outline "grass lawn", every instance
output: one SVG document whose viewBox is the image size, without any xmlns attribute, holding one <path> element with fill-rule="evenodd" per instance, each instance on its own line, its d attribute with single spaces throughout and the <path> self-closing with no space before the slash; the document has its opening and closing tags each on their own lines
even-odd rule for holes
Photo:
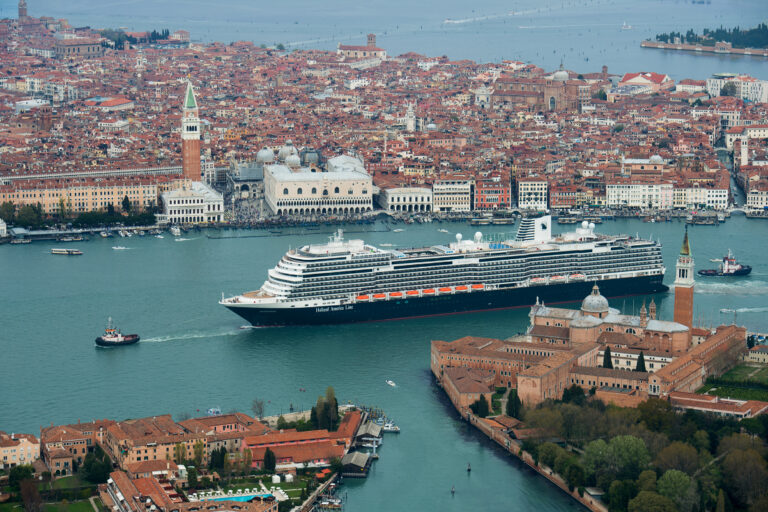
<svg viewBox="0 0 768 512">
<path fill-rule="evenodd" d="M 715 390 L 708 393 L 723 397 L 745 400 L 753 400 L 768 401 L 768 391 L 752 389 L 742 388 L 735 386 L 716 386 Z"/>
<path fill-rule="evenodd" d="M 768 384 L 768 367 L 761 368 L 758 366 L 752 366 L 743 364 L 735 367 L 721 377 L 725 379 L 738 382 L 748 380 Z M 749 375 L 755 372 L 751 377 Z"/>
<path fill-rule="evenodd" d="M 65 477 L 57 479 L 53 482 L 53 489 L 66 489 L 75 488 L 87 485 L 89 485 L 81 480 L 79 476 L 76 474 L 74 475 Z"/>
<path fill-rule="evenodd" d="M 60 503 L 56 504 L 45 504 L 43 507 L 43 512 L 93 512 L 93 508 L 88 500 L 71 502 L 65 504 Z"/>
<path fill-rule="evenodd" d="M 18 502 L 12 502 L 8 503 L 0 503 L 0 512 L 23 512 L 23 505 Z"/>
</svg>

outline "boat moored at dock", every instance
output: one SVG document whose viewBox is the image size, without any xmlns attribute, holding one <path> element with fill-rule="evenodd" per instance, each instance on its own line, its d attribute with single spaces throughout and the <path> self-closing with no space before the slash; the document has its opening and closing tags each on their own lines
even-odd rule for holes
<svg viewBox="0 0 768 512">
<path fill-rule="evenodd" d="M 623 236 L 607 236 L 594 233 L 594 224 L 584 222 L 573 232 L 551 237 L 551 217 L 522 220 L 516 239 L 486 238 L 479 232 L 470 241 L 457 234 L 455 243 L 412 249 L 382 249 L 357 240 L 345 240 L 340 231 L 325 244 L 314 244 L 291 250 L 268 273 L 268 279 L 259 290 L 222 298 L 220 303 L 256 326 L 312 325 L 396 319 L 528 306 L 540 299 L 549 302 L 578 301 L 590 292 L 593 282 L 598 281 L 605 296 L 614 296 L 660 292 L 668 290 L 662 282 L 665 271 L 658 242 Z"/>
</svg>

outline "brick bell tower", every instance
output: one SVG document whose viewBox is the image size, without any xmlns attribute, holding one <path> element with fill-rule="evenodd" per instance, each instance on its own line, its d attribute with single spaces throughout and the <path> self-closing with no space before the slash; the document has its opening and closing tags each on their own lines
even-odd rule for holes
<svg viewBox="0 0 768 512">
<path fill-rule="evenodd" d="M 692 328 L 693 316 L 694 270 L 694 261 L 691 254 L 687 230 L 686 230 L 682 246 L 676 264 L 676 277 L 674 283 L 675 288 L 674 297 L 674 321 L 689 327 L 689 333 Z"/>
<path fill-rule="evenodd" d="M 198 108 L 192 85 L 188 82 L 184 97 L 182 117 L 182 166 L 184 179 L 195 181 L 201 181 L 200 138 L 200 121 L 198 115 Z"/>
<path fill-rule="evenodd" d="M 26 0 L 19 0 L 18 5 L 18 19 L 20 20 L 24 20 L 28 17 L 27 11 L 27 7 Z"/>
</svg>

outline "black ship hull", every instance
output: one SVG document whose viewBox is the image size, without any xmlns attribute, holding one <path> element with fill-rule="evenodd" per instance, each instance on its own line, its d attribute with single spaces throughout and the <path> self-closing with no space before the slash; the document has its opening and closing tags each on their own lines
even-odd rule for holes
<svg viewBox="0 0 768 512">
<path fill-rule="evenodd" d="M 123 341 L 118 342 L 106 340 L 102 337 L 97 337 L 95 340 L 96 345 L 103 347 L 114 347 L 118 346 L 131 345 L 136 343 L 140 341 L 140 335 L 127 335 Z"/>
<path fill-rule="evenodd" d="M 742 268 L 733 272 L 725 273 L 719 270 L 711 269 L 701 270 L 697 273 L 702 276 L 713 277 L 719 277 L 742 276 L 749 275 L 752 270 L 750 266 L 742 266 Z"/>
<path fill-rule="evenodd" d="M 256 327 L 335 324 L 402 319 L 505 309 L 530 306 L 536 303 L 537 299 L 546 303 L 559 303 L 580 301 L 591 292 L 595 281 L 582 281 L 542 286 L 533 286 L 503 290 L 481 291 L 368 302 L 359 302 L 334 306 L 297 308 L 249 307 L 236 304 L 224 305 Z M 606 280 L 598 282 L 601 294 L 607 297 L 614 297 L 665 292 L 669 288 L 662 283 L 662 275 Z"/>
</svg>

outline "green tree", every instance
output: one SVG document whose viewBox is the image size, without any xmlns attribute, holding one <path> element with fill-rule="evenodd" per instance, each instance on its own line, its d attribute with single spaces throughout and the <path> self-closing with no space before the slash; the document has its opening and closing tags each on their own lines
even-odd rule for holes
<svg viewBox="0 0 768 512">
<path fill-rule="evenodd" d="M 131 209 L 131 202 L 127 195 L 125 195 L 122 201 L 122 208 L 125 213 L 130 213 Z"/>
<path fill-rule="evenodd" d="M 8 483 L 12 491 L 19 491 L 20 487 L 20 483 L 24 480 L 32 479 L 35 471 L 31 465 L 19 465 L 12 468 L 9 473 Z"/>
<path fill-rule="evenodd" d="M 668 498 L 651 491 L 640 491 L 637 496 L 628 502 L 627 511 L 630 512 L 677 512 L 677 509 L 672 501 Z"/>
<path fill-rule="evenodd" d="M 660 471 L 677 470 L 681 471 L 689 475 L 693 475 L 699 466 L 699 455 L 696 449 L 692 446 L 686 443 L 675 441 L 664 448 L 660 451 L 655 460 L 655 465 Z"/>
<path fill-rule="evenodd" d="M 541 463 L 554 469 L 555 462 L 559 454 L 564 451 L 562 448 L 555 444 L 550 442 L 543 443 L 537 448 L 538 458 Z"/>
<path fill-rule="evenodd" d="M 527 410 L 525 417 L 526 423 L 531 427 L 539 430 L 544 437 L 563 436 L 563 415 L 558 409 L 548 408 L 539 408 Z"/>
<path fill-rule="evenodd" d="M 606 346 L 604 353 L 603 362 L 602 366 L 604 367 L 602 368 L 607 368 L 612 369 L 613 367 L 612 358 L 610 348 L 609 346 Z"/>
<path fill-rule="evenodd" d="M 265 452 L 264 457 L 263 466 L 266 471 L 273 472 L 275 471 L 276 463 L 276 459 L 275 455 L 270 448 L 267 448 Z"/>
<path fill-rule="evenodd" d="M 670 499 L 674 502 L 678 504 L 684 500 L 692 481 L 690 477 L 685 473 L 676 469 L 672 469 L 665 472 L 658 481 L 657 486 L 658 493 Z"/>
<path fill-rule="evenodd" d="M 276 49 L 281 51 L 285 50 L 285 46 L 281 43 L 279 43 L 276 45 Z"/>
<path fill-rule="evenodd" d="M 735 449 L 726 455 L 721 464 L 725 484 L 732 497 L 736 499 L 741 505 L 746 506 L 751 504 L 764 494 L 768 493 L 768 472 L 765 461 L 758 452 L 752 449 L 747 450 Z"/>
<path fill-rule="evenodd" d="M 338 404 L 333 387 L 329 386 L 326 390 L 325 394 L 324 405 L 325 413 L 327 418 L 328 430 L 334 431 L 337 429 L 339 420 L 338 408 Z"/>
<path fill-rule="evenodd" d="M 646 367 L 644 359 L 644 355 L 642 351 L 641 351 L 639 355 L 635 370 L 635 371 L 640 372 L 647 372 Z"/>
<path fill-rule="evenodd" d="M 173 456 L 174 460 L 177 464 L 181 464 L 187 459 L 187 455 L 186 446 L 182 443 L 177 443 L 174 447 L 173 451 L 174 455 Z"/>
<path fill-rule="evenodd" d="M 490 409 L 488 402 L 484 395 L 480 393 L 480 398 L 470 405 L 470 408 L 474 414 L 482 418 L 488 416 Z"/>
<path fill-rule="evenodd" d="M 620 124 L 615 124 L 613 127 L 613 132 L 618 133 L 624 130 L 624 125 L 619 123 Z"/>
<path fill-rule="evenodd" d="M 203 442 L 199 439 L 193 446 L 193 459 L 196 467 L 201 467 L 205 450 Z"/>
<path fill-rule="evenodd" d="M 604 101 L 608 100 L 607 99 L 607 94 L 605 90 L 601 89 L 599 89 L 596 93 L 592 95 L 593 100 L 594 99 L 598 99 Z"/>
<path fill-rule="evenodd" d="M 6 223 L 11 224 L 14 222 L 15 213 L 16 209 L 14 203 L 6 201 L 0 204 L 0 218 L 6 222 Z"/>
<path fill-rule="evenodd" d="M 616 473 L 616 478 L 635 480 L 642 470 L 646 469 L 650 461 L 650 455 L 643 440 L 637 437 L 628 435 L 614 437 L 609 443 L 608 448 L 609 456 L 608 460 L 610 465 Z"/>
<path fill-rule="evenodd" d="M 588 443 L 584 451 L 583 460 L 584 466 L 587 472 L 587 476 L 596 475 L 601 470 L 608 470 L 608 465 L 609 453 L 608 444 L 602 439 L 598 439 Z"/>
<path fill-rule="evenodd" d="M 33 228 L 42 226 L 42 216 L 40 211 L 35 206 L 29 205 L 25 205 L 20 208 L 16 217 L 16 224 L 26 227 L 31 227 Z"/>
<path fill-rule="evenodd" d="M 721 87 L 719 96 L 724 96 L 735 97 L 737 93 L 737 86 L 733 81 L 729 81 Z"/>
<path fill-rule="evenodd" d="M 651 491 L 655 492 L 657 487 L 657 476 L 655 471 L 651 470 L 646 470 L 641 472 L 637 481 L 638 491 Z"/>
<path fill-rule="evenodd" d="M 522 404 L 517 393 L 517 389 L 511 389 L 508 395 L 506 407 L 506 415 L 512 417 L 516 418 L 520 418 L 522 411 Z"/>
<path fill-rule="evenodd" d="M 283 430 L 289 428 L 288 423 L 283 416 L 284 415 L 280 415 L 278 418 L 277 423 L 277 429 L 279 430 Z"/>
<path fill-rule="evenodd" d="M 639 404 L 637 409 L 640 414 L 640 420 L 645 423 L 646 427 L 651 430 L 657 432 L 669 432 L 676 419 L 675 414 L 669 402 L 656 398 L 651 398 Z"/>
<path fill-rule="evenodd" d="M 197 489 L 199 485 L 197 469 L 194 467 L 190 467 L 187 472 L 188 484 L 189 489 Z"/>
<path fill-rule="evenodd" d="M 567 388 L 563 392 L 562 401 L 566 403 L 572 403 L 579 406 L 583 406 L 586 402 L 586 397 L 583 388 L 582 388 L 576 384 L 574 384 Z"/>
<path fill-rule="evenodd" d="M 576 461 L 572 461 L 572 463 L 568 467 L 565 475 L 563 475 L 571 488 L 576 488 L 584 486 L 586 482 L 586 473 L 583 466 Z"/>
<path fill-rule="evenodd" d="M 631 480 L 614 480 L 611 484 L 608 491 L 608 498 L 609 510 L 612 512 L 623 512 L 627 510 L 628 503 L 636 496 L 637 490 L 635 482 Z"/>
</svg>

